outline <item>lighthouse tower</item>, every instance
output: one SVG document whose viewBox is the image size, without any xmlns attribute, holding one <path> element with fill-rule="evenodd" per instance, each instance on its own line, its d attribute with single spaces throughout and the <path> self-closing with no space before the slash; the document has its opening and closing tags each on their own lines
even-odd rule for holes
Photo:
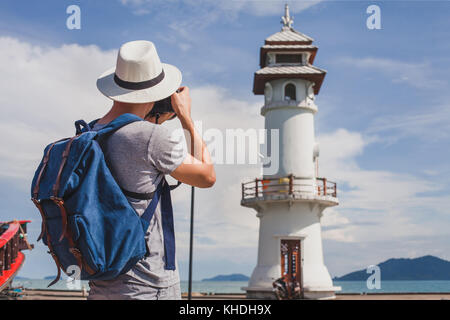
<svg viewBox="0 0 450 320">
<path fill-rule="evenodd" d="M 257 265 L 252 274 L 248 287 L 244 288 L 249 298 L 275 298 L 274 284 L 287 283 L 286 291 L 289 297 L 320 299 L 334 298 L 340 287 L 334 287 L 329 273 L 324 263 L 323 257 L 320 220 L 326 207 L 338 205 L 336 184 L 318 176 L 318 167 L 319 147 L 315 140 L 314 117 L 318 109 L 315 103 L 315 97 L 319 92 L 326 72 L 312 65 L 318 48 L 312 44 L 314 40 L 292 28 L 293 21 L 287 4 L 282 19 L 282 30 L 267 38 L 260 52 L 260 69 L 255 73 L 253 92 L 258 95 L 264 94 L 265 102 L 260 112 L 265 118 L 265 128 L 269 131 L 277 128 L 280 141 L 271 141 L 272 144 L 279 142 L 279 163 L 277 172 L 263 168 L 263 176 L 242 184 L 242 196 L 241 205 L 255 209 L 260 222 Z"/>
</svg>

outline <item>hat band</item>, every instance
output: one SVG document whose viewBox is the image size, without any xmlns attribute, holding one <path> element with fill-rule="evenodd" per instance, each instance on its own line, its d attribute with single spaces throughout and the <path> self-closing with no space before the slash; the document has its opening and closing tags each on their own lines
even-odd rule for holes
<svg viewBox="0 0 450 320">
<path fill-rule="evenodd" d="M 114 80 L 116 84 L 125 89 L 136 90 L 148 89 L 158 84 L 164 79 L 165 75 L 164 70 L 162 70 L 160 74 L 156 77 L 152 79 L 140 82 L 133 82 L 125 81 L 121 79 L 116 75 L 118 74 L 114 74 Z"/>
</svg>

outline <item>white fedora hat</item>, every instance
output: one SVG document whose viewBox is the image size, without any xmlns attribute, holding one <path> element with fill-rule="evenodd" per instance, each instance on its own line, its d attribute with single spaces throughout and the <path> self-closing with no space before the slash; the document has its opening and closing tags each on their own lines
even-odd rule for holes
<svg viewBox="0 0 450 320">
<path fill-rule="evenodd" d="M 180 70 L 172 65 L 161 63 L 155 47 L 152 42 L 143 40 L 128 42 L 122 45 L 119 51 L 116 66 L 103 73 L 97 80 L 97 88 L 107 97 L 116 101 L 131 103 L 146 103 L 161 100 L 173 94 L 180 87 L 182 76 Z"/>
</svg>

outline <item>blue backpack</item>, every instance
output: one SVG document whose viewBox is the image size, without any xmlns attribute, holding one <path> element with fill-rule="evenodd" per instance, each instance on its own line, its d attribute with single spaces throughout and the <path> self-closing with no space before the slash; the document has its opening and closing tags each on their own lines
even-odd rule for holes
<svg viewBox="0 0 450 320">
<path fill-rule="evenodd" d="M 75 122 L 76 136 L 54 142 L 45 148 L 43 158 L 35 173 L 31 186 L 32 200 L 39 210 L 42 218 L 42 227 L 38 241 L 42 238 L 58 268 L 57 278 L 48 285 L 50 286 L 58 281 L 62 270 L 73 277 L 73 266 L 78 266 L 81 280 L 110 280 L 126 272 L 148 253 L 145 237 L 149 224 L 159 201 L 161 201 L 161 208 L 165 256 L 165 269 L 175 270 L 175 246 L 173 216 L 169 185 L 163 178 L 153 194 L 138 194 L 121 189 L 113 177 L 106 163 L 101 146 L 102 141 L 123 126 L 142 119 L 132 114 L 123 114 L 98 131 L 91 130 L 97 120 L 88 124 L 82 120 Z M 140 199 L 153 199 L 141 218 L 129 203 L 125 195 Z"/>
</svg>

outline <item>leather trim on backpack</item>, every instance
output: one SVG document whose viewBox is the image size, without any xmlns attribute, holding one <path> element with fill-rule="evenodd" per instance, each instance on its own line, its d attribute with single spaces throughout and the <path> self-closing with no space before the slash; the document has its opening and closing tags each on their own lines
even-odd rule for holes
<svg viewBox="0 0 450 320">
<path fill-rule="evenodd" d="M 62 160 L 55 183 L 52 190 L 53 194 L 50 198 L 59 208 L 61 213 L 62 223 L 62 231 L 59 240 L 60 243 L 65 237 L 69 243 L 69 250 L 73 255 L 77 261 L 78 266 L 80 269 L 80 273 L 83 268 L 91 275 L 95 273 L 89 266 L 86 262 L 79 249 L 77 248 L 73 239 L 73 236 L 68 227 L 68 215 L 66 209 L 64 205 L 64 200 L 58 197 L 61 175 L 66 164 L 70 151 L 73 141 L 81 134 L 77 134 L 77 135 L 71 138 L 66 147 L 62 155 Z"/>
<path fill-rule="evenodd" d="M 68 139 L 61 139 L 51 144 L 44 157 L 42 166 L 37 179 L 36 184 L 33 190 L 33 195 L 32 200 L 35 205 L 38 209 L 42 217 L 41 232 L 37 240 L 37 241 L 41 240 L 45 232 L 47 240 L 47 245 L 49 249 L 48 253 L 52 256 L 57 267 L 57 277 L 47 286 L 49 287 L 53 285 L 60 280 L 61 272 L 62 268 L 58 258 L 54 252 L 51 242 L 51 237 L 46 227 L 46 219 L 45 214 L 39 199 L 38 198 L 40 183 L 41 179 L 46 168 L 48 163 L 50 152 L 56 143 Z"/>
<path fill-rule="evenodd" d="M 43 160 L 43 164 L 37 178 L 36 184 L 33 190 L 33 195 L 32 199 L 31 199 L 40 212 L 42 218 L 41 229 L 40 235 L 38 236 L 37 241 L 41 240 L 44 234 L 46 228 L 45 225 L 45 215 L 38 199 L 37 200 L 39 192 L 40 182 L 43 176 L 43 174 L 47 166 L 50 154 L 50 152 L 54 146 L 58 141 L 57 141 L 53 143 L 52 143 L 46 153 Z"/>
</svg>

